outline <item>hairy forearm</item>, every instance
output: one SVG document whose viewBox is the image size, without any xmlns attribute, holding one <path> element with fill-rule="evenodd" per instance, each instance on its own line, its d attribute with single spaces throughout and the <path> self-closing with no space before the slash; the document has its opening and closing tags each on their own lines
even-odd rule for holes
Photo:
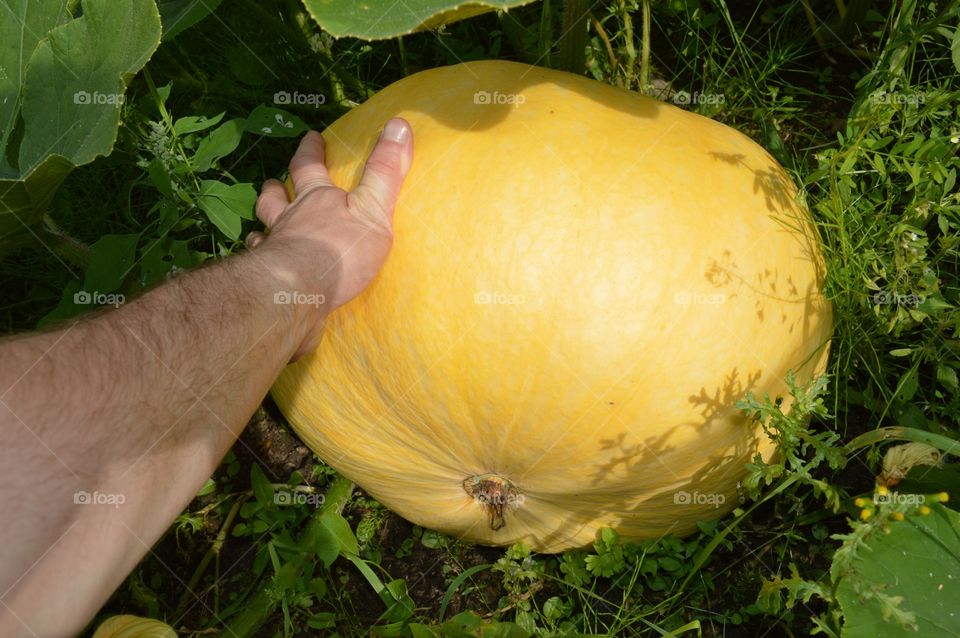
<svg viewBox="0 0 960 638">
<path fill-rule="evenodd" d="M 116 310 L 78 321 L 54 331 L 0 341 L 0 427 L 0 501 L 6 526 L 0 548 L 0 635 L 71 635 L 78 631 L 191 499 L 231 445 L 303 338 L 307 313 L 313 321 L 322 310 L 301 305 L 275 303 L 275 292 L 303 290 L 297 273 L 281 269 L 290 258 L 268 242 L 261 249 L 179 277 Z M 323 295 L 323 282 L 314 282 L 310 294 Z M 67 578 L 70 586 L 51 586 Z"/>
</svg>

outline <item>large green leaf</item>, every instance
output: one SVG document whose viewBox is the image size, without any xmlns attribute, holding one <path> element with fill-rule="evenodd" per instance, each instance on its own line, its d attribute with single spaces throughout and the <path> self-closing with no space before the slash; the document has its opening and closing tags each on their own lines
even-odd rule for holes
<svg viewBox="0 0 960 638">
<path fill-rule="evenodd" d="M 145 64 L 160 42 L 160 21 L 155 0 L 83 0 L 81 17 L 71 19 L 64 2 L 52 0 L 0 0 L 0 11 L 7 14 L 0 22 L 0 115 L 0 141 L 3 145 L 0 166 L 0 256 L 11 248 L 37 239 L 41 219 L 57 188 L 72 168 L 111 153 L 116 138 L 126 83 Z"/>
<path fill-rule="evenodd" d="M 67 21 L 69 17 L 65 1 L 32 2 L 28 0 L 0 0 L 0 86 L 0 148 L 5 152 L 0 155 L 0 177 L 16 177 L 17 173 L 6 159 L 7 144 L 16 123 L 19 112 L 21 86 L 29 57 L 36 48 L 41 38 L 53 28 Z"/>
<path fill-rule="evenodd" d="M 223 0 L 158 0 L 163 27 L 163 41 L 168 41 L 173 39 L 181 32 L 192 26 L 214 11 Z"/>
<path fill-rule="evenodd" d="M 895 638 L 901 636 L 960 636 L 960 614 L 956 604 L 960 599 L 960 514 L 937 503 L 930 506 L 930 513 L 909 515 L 902 521 L 889 524 L 889 533 L 875 533 L 867 538 L 866 547 L 858 551 L 851 574 L 832 574 L 838 582 L 837 597 L 844 614 L 843 637 L 848 638 Z M 897 609 L 906 616 L 902 625 L 882 604 L 882 599 L 899 602 Z M 879 597 L 863 590 L 868 587 L 879 587 Z"/>
<path fill-rule="evenodd" d="M 502 10 L 526 4 L 532 0 L 478 0 L 465 2 L 450 0 L 303 0 L 304 5 L 317 23 L 326 31 L 336 37 L 352 36 L 368 40 L 384 39 L 406 34 L 417 30 L 437 27 L 497 9 Z"/>
<path fill-rule="evenodd" d="M 126 83 L 147 61 L 159 43 L 160 30 L 159 15 L 153 0 L 86 0 L 83 4 L 84 16 L 51 31 L 34 52 L 23 87 L 22 108 L 25 125 L 25 134 L 20 149 L 20 172 L 26 174 L 52 154 L 61 155 L 76 164 L 82 164 L 109 153 L 116 138 Z"/>
</svg>

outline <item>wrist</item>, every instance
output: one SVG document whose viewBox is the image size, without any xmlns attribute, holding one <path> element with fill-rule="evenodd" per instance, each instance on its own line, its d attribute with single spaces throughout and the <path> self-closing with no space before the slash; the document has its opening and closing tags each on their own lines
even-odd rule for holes
<svg viewBox="0 0 960 638">
<path fill-rule="evenodd" d="M 272 305 L 287 324 L 287 334 L 291 335 L 291 354 L 297 358 L 313 347 L 313 337 L 321 329 L 323 321 L 329 311 L 332 289 L 329 283 L 335 279 L 335 262 L 310 242 L 278 237 L 271 237 L 260 246 L 244 255 L 251 263 L 251 267 L 261 273 L 266 284 L 264 288 L 265 302 Z M 309 346 L 304 350 L 304 343 Z"/>
</svg>

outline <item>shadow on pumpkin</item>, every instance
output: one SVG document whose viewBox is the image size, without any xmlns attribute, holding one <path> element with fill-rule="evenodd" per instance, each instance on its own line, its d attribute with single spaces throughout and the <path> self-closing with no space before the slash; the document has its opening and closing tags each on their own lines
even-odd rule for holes
<svg viewBox="0 0 960 638">
<path fill-rule="evenodd" d="M 596 465 L 593 474 L 584 478 L 584 490 L 570 510 L 577 511 L 556 522 L 552 533 L 541 539 L 546 544 L 563 543 L 572 538 L 571 531 L 582 525 L 584 517 L 583 504 L 594 492 L 604 508 L 591 514 L 601 517 L 608 512 L 611 526 L 626 539 L 653 538 L 667 534 L 684 535 L 695 531 L 696 519 L 709 520 L 724 514 L 737 504 L 734 485 L 758 449 L 763 434 L 734 404 L 748 392 L 772 392 L 779 387 L 776 378 L 763 382 L 760 368 L 744 373 L 734 369 L 725 375 L 721 384 L 709 387 L 703 385 L 697 393 L 688 397 L 687 402 L 698 409 L 700 419 L 675 425 L 650 436 L 643 436 L 642 425 L 625 424 L 628 429 L 608 438 L 598 438 L 584 449 L 596 448 L 604 461 Z M 729 429 L 730 435 L 719 438 L 718 448 L 729 448 L 722 453 L 710 454 L 692 461 L 669 442 L 682 430 L 689 430 L 707 439 L 714 428 Z M 610 475 L 615 473 L 646 476 L 654 492 L 647 493 L 633 481 L 620 495 L 610 484 Z M 676 516 L 677 507 L 686 505 L 691 509 L 681 522 Z M 704 495 L 708 501 L 722 499 L 715 507 L 712 502 L 696 503 L 697 495 Z M 688 472 L 692 462 L 699 467 L 692 473 Z M 716 485 L 724 485 L 723 491 L 717 491 Z"/>
<path fill-rule="evenodd" d="M 731 153 L 720 151 L 709 151 L 708 155 L 713 158 L 733 167 L 743 168 L 750 171 L 754 174 L 753 187 L 754 194 L 763 193 L 767 208 L 772 211 L 781 211 L 788 210 L 797 206 L 795 195 L 796 187 L 785 172 L 772 156 L 766 155 L 766 166 L 755 166 L 748 163 L 745 155 L 741 153 Z"/>
</svg>

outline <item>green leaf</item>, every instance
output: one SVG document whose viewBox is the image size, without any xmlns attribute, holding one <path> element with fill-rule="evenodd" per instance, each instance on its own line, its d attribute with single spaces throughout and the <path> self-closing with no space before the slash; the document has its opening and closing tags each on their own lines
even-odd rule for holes
<svg viewBox="0 0 960 638">
<path fill-rule="evenodd" d="M 918 309 L 935 318 L 939 317 L 943 311 L 954 307 L 944 299 L 943 296 L 937 293 L 933 293 L 925 296 L 922 302 L 917 305 Z"/>
<path fill-rule="evenodd" d="M 197 23 L 212 12 L 221 4 L 222 0 L 159 0 L 159 10 L 163 26 L 163 41 L 168 41 L 173 39 L 181 32 Z"/>
<path fill-rule="evenodd" d="M 151 184 L 163 195 L 167 197 L 172 198 L 174 194 L 170 177 L 165 167 L 159 158 L 155 158 L 148 164 L 148 174 Z"/>
<path fill-rule="evenodd" d="M 89 309 L 89 306 L 84 306 L 77 304 L 75 295 L 81 291 L 81 282 L 72 279 L 65 287 L 62 293 L 61 298 L 56 308 L 39 320 L 37 324 L 37 329 L 42 329 L 64 319 L 76 316 L 84 311 Z"/>
<path fill-rule="evenodd" d="M 175 240 L 167 236 L 151 243 L 143 253 L 140 263 L 140 285 L 147 287 L 162 280 L 168 273 L 175 269 L 187 269 L 198 265 L 204 261 L 208 254 L 191 250 L 189 240 Z"/>
<path fill-rule="evenodd" d="M 557 622 L 570 614 L 572 610 L 572 606 L 570 602 L 563 599 L 557 596 L 553 596 L 545 601 L 543 605 L 543 614 L 550 622 Z"/>
<path fill-rule="evenodd" d="M 136 249 L 139 238 L 139 234 L 126 234 L 124 235 L 105 235 L 91 246 L 90 261 L 86 271 L 83 289 L 89 293 L 109 293 L 118 289 L 134 264 Z"/>
<path fill-rule="evenodd" d="M 657 559 L 660 567 L 669 572 L 678 571 L 682 566 L 680 562 L 674 558 L 668 556 Z"/>
<path fill-rule="evenodd" d="M 230 186 L 214 180 L 202 180 L 198 201 L 198 204 L 212 223 L 230 238 L 235 240 L 239 238 L 242 225 L 241 218 L 254 219 L 253 207 L 256 201 L 256 192 L 251 184 L 245 183 Z"/>
<path fill-rule="evenodd" d="M 945 492 L 951 495 L 951 500 L 945 505 L 955 510 L 960 506 L 955 496 L 960 495 L 960 464 L 953 463 L 940 466 L 913 466 L 907 475 L 897 487 L 900 493 L 925 494 Z"/>
<path fill-rule="evenodd" d="M 960 72 L 960 27 L 957 27 L 954 32 L 951 44 L 951 54 L 954 65 L 958 72 Z"/>
<path fill-rule="evenodd" d="M 214 493 L 216 490 L 217 485 L 216 481 L 212 478 L 208 478 L 206 482 L 202 488 L 197 492 L 196 496 L 199 497 L 208 495 Z"/>
<path fill-rule="evenodd" d="M 484 0 L 463 2 L 455 0 L 405 0 L 401 2 L 386 0 L 303 0 L 303 4 L 314 19 L 323 29 L 335 37 L 351 36 L 367 40 L 386 39 L 424 29 L 435 28 L 497 9 L 505 9 L 526 4 L 532 0 Z"/>
<path fill-rule="evenodd" d="M 16 171 L 6 164 L 6 147 L 19 115 L 21 87 L 28 61 L 41 39 L 52 29 L 66 22 L 70 18 L 65 1 L 58 2 L 53 0 L 26 2 L 22 0 L 0 0 L 0 13 L 4 14 L 0 22 L 0 106 L 0 172 L 0 177 L 17 175 Z"/>
<path fill-rule="evenodd" d="M 247 132 L 270 137 L 297 137 L 309 130 L 308 126 L 299 118 L 281 109 L 260 105 L 253 110 L 247 119 L 245 128 Z"/>
<path fill-rule="evenodd" d="M 323 527 L 337 543 L 338 550 L 344 552 L 355 554 L 359 552 L 358 542 L 348 522 L 340 514 L 330 511 L 321 515 L 320 521 Z"/>
<path fill-rule="evenodd" d="M 154 0 L 85 0 L 81 17 L 71 20 L 64 3 L 53 0 L 0 0 L 0 59 L 0 243 L 0 253 L 36 241 L 34 237 L 56 189 L 72 169 L 111 152 L 117 133 L 126 83 L 146 63 L 160 42 L 160 20 Z"/>
<path fill-rule="evenodd" d="M 251 484 L 253 493 L 256 500 L 262 507 L 271 507 L 274 503 L 274 487 L 258 464 L 254 463 L 251 467 Z"/>
<path fill-rule="evenodd" d="M 960 392 L 960 383 L 958 383 L 958 376 L 956 370 L 952 367 L 941 363 L 937 365 L 936 376 L 938 381 L 943 385 L 955 392 Z"/>
<path fill-rule="evenodd" d="M 960 636 L 960 614 L 955 613 L 955 602 L 960 599 L 960 514 L 934 502 L 929 515 L 914 514 L 899 522 L 889 524 L 889 533 L 875 532 L 866 539 L 866 547 L 859 551 L 852 564 L 853 573 L 833 573 L 834 579 L 839 580 L 836 595 L 844 614 L 842 637 L 847 638 L 896 638 L 900 636 Z M 864 587 L 879 596 L 863 595 Z"/>
<path fill-rule="evenodd" d="M 307 621 L 307 626 L 313 629 L 332 629 L 336 627 L 336 615 L 332 612 L 321 612 L 312 615 Z"/>
<path fill-rule="evenodd" d="M 180 118 L 174 123 L 173 128 L 176 135 L 181 136 L 191 133 L 204 130 L 218 124 L 224 116 L 226 112 L 222 112 L 214 117 L 196 116 L 188 116 Z"/>
<path fill-rule="evenodd" d="M 910 401 L 915 395 L 919 387 L 919 381 L 917 368 L 913 367 L 906 371 L 901 377 L 899 384 L 899 390 L 898 397 L 905 401 Z"/>
<path fill-rule="evenodd" d="M 792 165 L 792 159 L 787 150 L 784 142 L 775 123 L 767 119 L 762 119 L 761 122 L 763 146 L 782 164 L 788 167 Z"/>
<path fill-rule="evenodd" d="M 26 175 L 52 154 L 63 156 L 75 164 L 82 164 L 109 153 L 116 138 L 126 83 L 149 59 L 159 43 L 160 27 L 156 3 L 152 0 L 86 0 L 83 4 L 83 16 L 51 31 L 47 39 L 41 42 L 31 58 L 23 89 L 22 105 L 25 132 L 19 155 L 19 170 Z"/>
<path fill-rule="evenodd" d="M 245 120 L 241 118 L 230 120 L 221 125 L 208 136 L 202 139 L 193 158 L 193 167 L 199 173 L 210 169 L 215 161 L 233 152 L 239 145 L 243 133 Z"/>
</svg>

